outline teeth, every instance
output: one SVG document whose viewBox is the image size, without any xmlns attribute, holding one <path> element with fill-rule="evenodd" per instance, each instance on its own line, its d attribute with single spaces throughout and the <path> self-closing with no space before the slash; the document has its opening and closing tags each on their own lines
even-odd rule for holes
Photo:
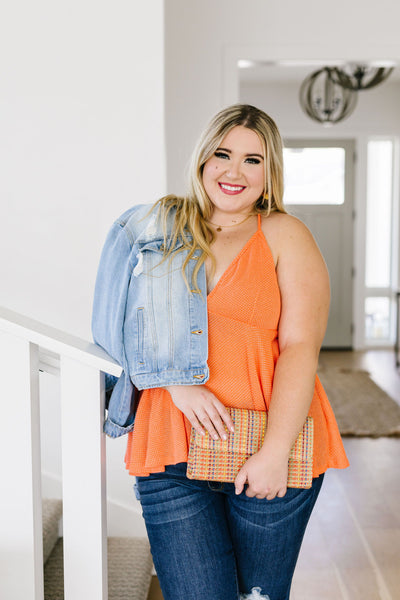
<svg viewBox="0 0 400 600">
<path fill-rule="evenodd" d="M 243 187 L 245 186 L 232 186 L 224 184 L 220 184 L 222 188 L 227 190 L 228 191 L 239 191 L 245 188 Z"/>
</svg>

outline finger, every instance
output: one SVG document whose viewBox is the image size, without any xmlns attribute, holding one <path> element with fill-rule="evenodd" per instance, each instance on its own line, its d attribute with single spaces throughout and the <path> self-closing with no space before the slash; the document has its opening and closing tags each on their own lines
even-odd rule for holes
<svg viewBox="0 0 400 600">
<path fill-rule="evenodd" d="M 240 470 L 237 475 L 234 482 L 235 486 L 235 494 L 238 495 L 243 491 L 247 478 L 246 472 L 242 470 Z"/>
<path fill-rule="evenodd" d="M 227 440 L 227 438 L 228 438 L 226 429 L 225 424 L 221 418 L 220 414 L 216 409 L 208 411 L 208 414 L 213 426 L 217 433 L 219 438 L 223 440 Z"/>
<path fill-rule="evenodd" d="M 208 414 L 204 413 L 203 415 L 197 415 L 197 417 L 209 434 L 214 440 L 218 440 L 219 439 L 219 435 L 216 429 L 215 428 L 213 423 Z"/>
<path fill-rule="evenodd" d="M 287 487 L 283 488 L 281 488 L 278 493 L 277 496 L 281 498 L 285 496 L 287 491 Z"/>
<path fill-rule="evenodd" d="M 205 407 L 200 414 L 197 415 L 200 421 L 205 427 L 209 432 L 212 437 L 216 440 L 220 438 L 220 439 L 227 440 L 227 433 L 223 422 L 218 411 L 214 407 L 210 406 L 211 407 Z"/>
<path fill-rule="evenodd" d="M 229 431 L 233 433 L 234 431 L 234 424 L 229 412 L 226 408 L 221 402 L 216 399 L 216 402 L 214 402 L 214 405 L 218 412 L 223 422 L 226 426 L 228 430 Z"/>
<path fill-rule="evenodd" d="M 272 499 L 274 498 L 276 494 L 268 489 L 264 490 L 258 490 L 258 491 L 254 489 L 249 486 L 248 491 L 247 489 L 246 494 L 250 497 L 255 497 L 258 499 Z"/>
<path fill-rule="evenodd" d="M 205 435 L 205 431 L 202 425 L 197 417 L 193 412 L 191 415 L 186 415 L 189 421 L 194 428 L 199 434 L 203 436 Z"/>
</svg>

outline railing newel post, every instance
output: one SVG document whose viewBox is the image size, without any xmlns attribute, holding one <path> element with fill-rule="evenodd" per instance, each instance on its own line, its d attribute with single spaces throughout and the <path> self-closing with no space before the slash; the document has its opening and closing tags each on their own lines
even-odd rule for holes
<svg viewBox="0 0 400 600">
<path fill-rule="evenodd" d="M 62 420 L 63 519 L 64 555 L 64 600 L 86 600 L 91 597 L 101 600 L 108 600 L 107 580 L 107 535 L 106 512 L 106 466 L 105 437 L 102 431 L 104 408 L 104 375 L 97 369 L 65 356 L 61 356 L 60 365 Z"/>
</svg>

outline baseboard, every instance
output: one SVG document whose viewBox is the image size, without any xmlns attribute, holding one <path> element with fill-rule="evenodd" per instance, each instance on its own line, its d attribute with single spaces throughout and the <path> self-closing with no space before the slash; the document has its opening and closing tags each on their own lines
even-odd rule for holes
<svg viewBox="0 0 400 600">
<path fill-rule="evenodd" d="M 62 499 L 62 481 L 60 477 L 51 473 L 46 472 L 42 471 L 42 482 L 41 480 L 42 488 L 42 498 L 49 498 Z"/>
<path fill-rule="evenodd" d="M 135 505 L 131 507 L 127 507 L 116 502 L 108 498 L 107 507 L 108 536 L 123 537 L 129 536 L 147 537 L 147 533 L 142 515 Z"/>
<path fill-rule="evenodd" d="M 145 526 L 141 512 L 140 502 L 133 500 L 131 506 L 124 505 L 112 498 L 107 498 L 107 522 L 108 536 L 113 537 L 147 537 Z M 42 496 L 48 498 L 53 498 L 62 499 L 62 479 L 51 473 L 42 472 Z"/>
</svg>

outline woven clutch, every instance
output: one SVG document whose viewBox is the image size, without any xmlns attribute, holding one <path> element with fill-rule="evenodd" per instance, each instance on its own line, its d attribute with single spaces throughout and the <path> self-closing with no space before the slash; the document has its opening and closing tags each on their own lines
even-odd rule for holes
<svg viewBox="0 0 400 600">
<path fill-rule="evenodd" d="M 194 479 L 227 482 L 233 482 L 239 470 L 249 457 L 260 449 L 263 443 L 267 422 L 267 412 L 261 411 L 233 408 L 228 408 L 234 424 L 235 433 L 228 433 L 228 440 L 213 440 L 206 430 L 204 437 L 192 427 L 187 466 L 187 478 Z M 313 450 L 313 421 L 312 417 L 307 417 L 305 424 L 292 448 L 289 458 L 288 487 L 297 488 L 310 488 L 312 484 Z"/>
</svg>

